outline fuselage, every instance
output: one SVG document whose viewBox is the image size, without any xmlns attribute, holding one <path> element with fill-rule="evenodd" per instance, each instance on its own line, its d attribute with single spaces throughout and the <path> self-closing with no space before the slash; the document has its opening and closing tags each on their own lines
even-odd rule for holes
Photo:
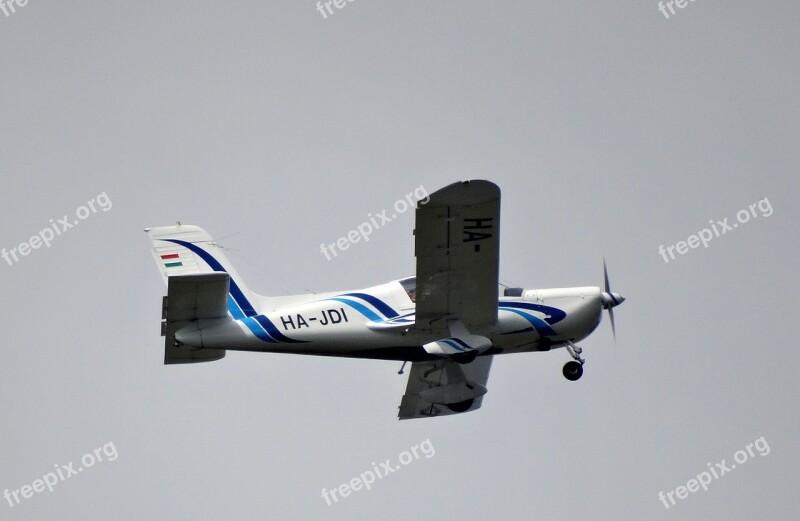
<svg viewBox="0 0 800 521">
<path fill-rule="evenodd" d="M 177 333 L 176 340 L 188 345 L 207 348 L 411 361 L 436 359 L 422 348 L 424 344 L 440 339 L 436 335 L 419 332 L 414 328 L 415 298 L 414 278 L 393 281 L 361 290 L 277 297 L 256 297 L 253 307 L 257 313 L 243 313 L 243 304 L 231 295 L 228 302 L 229 319 L 198 320 Z M 469 332 L 490 338 L 493 346 L 482 355 L 546 350 L 563 346 L 566 341 L 578 342 L 590 334 L 599 324 L 602 309 L 601 290 L 597 286 L 516 291 L 517 296 L 498 296 L 498 321 L 491 327 Z"/>
</svg>

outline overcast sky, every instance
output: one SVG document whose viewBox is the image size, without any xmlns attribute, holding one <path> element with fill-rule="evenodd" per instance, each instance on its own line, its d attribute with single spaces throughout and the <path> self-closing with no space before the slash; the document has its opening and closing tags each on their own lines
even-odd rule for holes
<svg viewBox="0 0 800 521">
<path fill-rule="evenodd" d="M 2 357 L 0 364 L 0 492 L 18 490 L 93 453 L 94 466 L 17 502 L 0 497 L 0 520 L 303 519 L 790 519 L 798 512 L 794 490 L 800 476 L 797 294 L 800 107 L 797 96 L 800 7 L 796 2 L 693 1 L 666 17 L 655 2 L 389 2 L 357 0 L 320 12 L 314 2 L 150 2 L 29 0 L 11 10 L 0 12 L 0 247 L 18 254 L 0 262 Z M 267 295 L 359 288 L 414 274 L 413 211 L 406 212 L 330 261 L 319 250 L 420 186 L 431 192 L 456 180 L 489 178 L 502 189 L 500 272 L 504 282 L 529 288 L 602 285 L 602 257 L 607 259 L 613 289 L 628 298 L 616 311 L 617 345 L 606 321 L 582 344 L 587 361 L 581 381 L 563 379 L 564 350 L 495 357 L 482 409 L 466 415 L 397 422 L 397 407 L 407 384 L 398 363 L 236 352 L 215 363 L 165 367 L 159 327 L 163 286 L 142 228 L 182 222 L 202 226 L 220 241 L 250 288 Z M 329 506 L 320 495 L 427 440 L 435 451 Z M 751 445 L 745 462 L 680 500 L 674 491 L 724 459 L 728 468 Z M 705 247 L 689 237 L 713 225 L 718 229 Z M 46 228 L 58 230 L 48 246 L 29 239 Z M 658 492 L 674 492 L 667 509 Z"/>
</svg>

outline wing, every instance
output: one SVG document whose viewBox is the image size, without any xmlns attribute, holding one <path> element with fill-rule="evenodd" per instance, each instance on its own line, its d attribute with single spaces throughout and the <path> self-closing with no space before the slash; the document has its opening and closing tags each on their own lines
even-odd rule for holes
<svg viewBox="0 0 800 521">
<path fill-rule="evenodd" d="M 499 229 L 500 189 L 490 181 L 474 180 L 452 184 L 431 194 L 428 202 L 419 205 L 416 211 L 415 252 L 417 259 L 416 327 L 423 331 L 435 333 L 447 331 L 447 318 L 459 318 L 468 329 L 477 329 L 492 325 L 497 321 L 498 305 Z"/>
<path fill-rule="evenodd" d="M 493 356 L 480 356 L 468 364 L 460 364 L 449 359 L 421 362 L 412 362 L 406 391 L 401 401 L 398 416 L 400 420 L 455 414 L 475 410 L 481 407 L 483 396 L 486 392 L 486 386 Z"/>
</svg>

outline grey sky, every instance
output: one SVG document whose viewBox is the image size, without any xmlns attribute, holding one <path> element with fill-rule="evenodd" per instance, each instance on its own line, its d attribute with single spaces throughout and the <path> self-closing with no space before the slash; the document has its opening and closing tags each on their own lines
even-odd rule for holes
<svg viewBox="0 0 800 521">
<path fill-rule="evenodd" d="M 0 497 L 0 520 L 267 519 L 788 519 L 797 513 L 791 487 L 798 482 L 797 352 L 798 122 L 797 80 L 800 8 L 796 2 L 693 1 L 666 20 L 655 2 L 387 2 L 356 0 L 325 20 L 311 0 L 282 5 L 259 2 L 30 2 L 7 17 L 0 12 L 0 176 L 0 248 L 12 249 L 103 192 L 113 204 L 11 265 L 0 259 L 4 343 L 0 365 L 0 491 L 19 488 L 111 441 L 119 455 L 13 507 Z M 163 286 L 142 228 L 181 221 L 204 227 L 230 250 L 230 258 L 250 287 L 263 294 L 358 288 L 414 274 L 411 210 L 329 262 L 319 250 L 420 185 L 432 191 L 459 179 L 488 178 L 502 188 L 501 277 L 512 284 L 537 288 L 602 284 L 602 258 L 607 258 L 613 287 L 629 299 L 616 312 L 618 338 L 615 346 L 606 320 L 583 344 L 587 360 L 585 377 L 574 384 L 561 377 L 564 351 L 496 357 L 482 410 L 462 415 L 398 423 L 395 414 L 406 383 L 396 363 L 234 352 L 218 363 L 164 368 L 159 323 Z M 319 495 L 428 438 L 437 451 L 331 506 Z M 763 436 L 771 448 L 667 510 L 657 498 Z M 672 245 L 767 196 L 773 210 L 665 264 L 657 247 Z"/>
</svg>

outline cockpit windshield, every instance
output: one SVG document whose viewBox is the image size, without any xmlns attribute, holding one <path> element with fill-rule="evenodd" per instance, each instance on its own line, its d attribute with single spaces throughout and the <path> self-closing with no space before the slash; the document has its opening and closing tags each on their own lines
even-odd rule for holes
<svg viewBox="0 0 800 521">
<path fill-rule="evenodd" d="M 525 289 L 517 287 L 511 287 L 500 285 L 500 294 L 506 297 L 521 297 Z"/>
<path fill-rule="evenodd" d="M 403 288 L 406 292 L 412 302 L 416 302 L 416 277 L 408 277 L 399 281 Z"/>
</svg>

